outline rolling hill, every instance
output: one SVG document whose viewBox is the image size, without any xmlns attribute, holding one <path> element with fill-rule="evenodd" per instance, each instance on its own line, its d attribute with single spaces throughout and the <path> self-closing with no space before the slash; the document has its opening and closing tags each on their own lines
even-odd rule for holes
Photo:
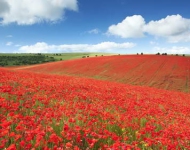
<svg viewBox="0 0 190 150">
<path fill-rule="evenodd" d="M 57 62 L 31 66 L 25 67 L 19 67 L 14 69 L 24 70 L 41 73 L 50 74 L 66 75 L 84 77 L 93 78 L 102 80 L 106 80 L 134 85 L 140 85 L 154 87 L 156 88 L 170 90 L 186 92 L 190 92 L 190 57 L 174 56 L 150 55 L 119 55 L 115 56 L 109 56 L 88 58 Z"/>
</svg>

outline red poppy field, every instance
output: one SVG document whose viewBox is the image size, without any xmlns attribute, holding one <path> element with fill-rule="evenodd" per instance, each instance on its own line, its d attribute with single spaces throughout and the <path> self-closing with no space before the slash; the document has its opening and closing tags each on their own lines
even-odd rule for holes
<svg viewBox="0 0 190 150">
<path fill-rule="evenodd" d="M 30 67 L 20 67 L 18 68 L 34 72 L 53 74 L 65 75 L 85 77 L 111 81 L 130 84 L 133 85 L 140 85 L 153 87 L 161 89 L 177 91 L 185 92 L 190 93 L 190 57 L 174 56 L 152 55 L 121 55 L 119 56 L 109 56 L 89 58 L 74 60 L 57 62 L 55 63 L 49 63 L 42 65 L 38 65 Z"/>
<path fill-rule="evenodd" d="M 187 85 L 179 88 L 188 91 L 182 92 L 165 90 L 144 86 L 137 86 L 107 81 L 103 81 L 82 77 L 75 77 L 63 75 L 62 70 L 65 63 L 74 65 L 67 68 L 68 72 L 72 70 L 80 75 L 76 68 L 80 65 L 81 60 L 88 62 L 90 67 L 84 66 L 84 70 L 79 70 L 86 75 L 95 75 L 99 70 L 87 70 L 92 68 L 92 60 L 99 59 L 94 64 L 95 66 L 99 62 L 103 61 L 103 57 L 95 58 L 90 58 L 72 61 L 53 63 L 57 66 L 55 70 L 52 63 L 41 65 L 34 67 L 25 67 L 25 71 L 18 68 L 12 70 L 8 69 L 0 68 L 0 149 L 13 150 L 19 149 L 46 150 L 54 149 L 55 150 L 113 150 L 157 150 L 190 149 L 190 96 Z M 189 85 L 188 62 L 189 58 L 179 57 L 180 61 L 176 60 L 177 64 L 181 64 L 182 68 L 176 65 L 181 71 L 177 72 L 174 68 L 172 73 L 167 67 L 171 69 L 172 61 L 168 59 L 167 64 L 163 64 L 163 73 L 168 72 L 174 76 L 180 77 Z M 124 70 L 123 66 L 117 68 L 110 67 L 116 71 L 110 70 L 113 74 L 118 72 L 120 76 Z M 161 81 L 162 74 L 159 72 L 156 76 Z M 111 59 L 116 56 L 104 57 L 105 60 Z M 49 73 L 56 73 L 61 72 L 62 75 L 47 74 Z M 142 56 L 142 62 L 149 56 Z M 153 66 L 153 62 L 149 67 L 150 73 Z M 125 59 L 120 59 L 117 63 L 121 63 Z M 115 81 L 111 76 L 107 79 Z M 109 66 L 105 63 L 104 69 Z M 130 65 L 136 66 L 135 62 Z M 187 69 L 186 72 L 183 68 Z M 117 56 L 122 58 L 123 56 Z"/>
</svg>

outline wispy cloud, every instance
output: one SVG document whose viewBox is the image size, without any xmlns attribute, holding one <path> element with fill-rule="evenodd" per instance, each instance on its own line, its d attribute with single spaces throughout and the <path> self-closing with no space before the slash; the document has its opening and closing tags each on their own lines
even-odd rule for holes
<svg viewBox="0 0 190 150">
<path fill-rule="evenodd" d="M 8 38 L 12 38 L 14 36 L 10 35 L 5 36 Z"/>
<path fill-rule="evenodd" d="M 160 43 L 153 41 L 148 42 L 152 45 L 158 45 Z"/>
<path fill-rule="evenodd" d="M 7 41 L 6 46 L 10 46 L 14 43 L 12 42 L 8 42 Z"/>
<path fill-rule="evenodd" d="M 96 34 L 100 33 L 100 30 L 96 28 L 95 29 L 89 30 L 88 33 L 91 34 Z"/>
<path fill-rule="evenodd" d="M 171 47 L 155 47 L 153 48 L 153 52 L 157 53 L 158 52 L 162 53 L 177 54 L 190 54 L 190 48 L 188 47 L 181 47 L 177 46 L 173 46 Z"/>
<path fill-rule="evenodd" d="M 50 45 L 44 42 L 39 42 L 33 45 L 27 45 L 20 47 L 18 51 L 16 52 L 27 53 L 40 53 L 57 52 L 111 52 L 119 50 L 124 50 L 135 47 L 137 45 L 134 43 L 122 43 L 108 42 L 104 42 L 96 44 L 73 44 L 67 45 L 69 44 L 57 45 Z"/>
<path fill-rule="evenodd" d="M 13 46 L 17 47 L 20 47 L 22 45 L 17 44 Z"/>
</svg>

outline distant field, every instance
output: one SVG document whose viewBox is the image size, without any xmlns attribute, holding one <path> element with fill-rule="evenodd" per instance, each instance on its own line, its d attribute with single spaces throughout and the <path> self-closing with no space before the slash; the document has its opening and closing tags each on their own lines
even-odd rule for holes
<svg viewBox="0 0 190 150">
<path fill-rule="evenodd" d="M 53 57 L 57 60 L 62 60 L 60 59 L 64 60 L 68 60 L 81 58 L 85 56 L 85 57 L 89 57 L 87 56 L 91 57 L 95 57 L 96 55 L 99 56 L 103 56 L 101 55 L 106 56 L 113 55 L 115 54 L 105 53 L 59 53 L 55 54 L 45 54 L 46 56 Z"/>
<path fill-rule="evenodd" d="M 45 53 L 31 54 L 25 53 L 27 54 L 13 53 L 0 53 L 0 66 L 18 66 L 27 65 L 38 64 L 50 62 L 66 60 L 75 59 L 85 57 L 92 57 L 105 55 L 104 56 L 112 55 L 113 54 L 103 53 Z"/>
<path fill-rule="evenodd" d="M 38 72 L 43 73 L 65 75 L 78 76 L 98 79 L 102 80 L 106 80 L 134 85 L 148 86 L 162 89 L 179 91 L 186 92 L 190 92 L 190 57 L 174 56 L 167 56 L 145 55 L 122 55 L 120 56 L 115 56 L 99 57 L 79 59 L 75 60 L 65 61 L 33 66 L 29 67 L 17 68 L 18 69 L 22 69 L 34 72 Z"/>
</svg>

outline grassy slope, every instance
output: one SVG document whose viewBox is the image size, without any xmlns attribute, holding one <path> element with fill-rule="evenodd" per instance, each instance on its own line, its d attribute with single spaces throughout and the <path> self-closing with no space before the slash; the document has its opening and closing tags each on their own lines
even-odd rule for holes
<svg viewBox="0 0 190 150">
<path fill-rule="evenodd" d="M 106 56 L 113 55 L 115 54 L 107 53 L 89 53 L 85 52 L 83 53 L 41 53 L 41 54 L 46 56 L 53 57 L 57 60 L 61 60 L 59 59 L 65 60 L 69 60 L 73 59 L 82 58 L 82 56 L 86 56 L 93 57 L 97 55 L 99 56 L 103 55 Z M 37 54 L 27 53 L 0 53 L 0 56 L 34 56 Z M 56 55 L 57 54 L 59 55 Z"/>
<path fill-rule="evenodd" d="M 75 76 L 79 76 L 99 79 L 104 80 L 109 80 L 111 81 L 125 83 L 133 85 L 143 85 L 162 89 L 173 90 L 178 91 L 189 92 L 190 86 L 190 72 L 189 74 L 190 66 L 190 57 L 172 56 L 163 56 L 145 55 L 141 56 L 133 55 L 129 55 L 127 56 L 120 56 L 98 57 L 81 59 L 66 61 L 45 64 L 43 65 L 38 65 L 31 67 L 21 68 L 19 69 L 24 69 L 29 71 L 45 73 L 52 74 L 59 74 L 59 75 L 63 74 Z"/>
<path fill-rule="evenodd" d="M 105 53 L 61 53 L 60 52 L 61 56 L 59 55 L 49 54 L 45 54 L 46 56 L 53 57 L 57 60 L 61 60 L 60 59 L 64 60 L 68 60 L 82 58 L 84 56 L 95 57 L 96 55 L 100 56 L 102 55 L 106 56 L 111 55 L 113 54 Z"/>
</svg>

